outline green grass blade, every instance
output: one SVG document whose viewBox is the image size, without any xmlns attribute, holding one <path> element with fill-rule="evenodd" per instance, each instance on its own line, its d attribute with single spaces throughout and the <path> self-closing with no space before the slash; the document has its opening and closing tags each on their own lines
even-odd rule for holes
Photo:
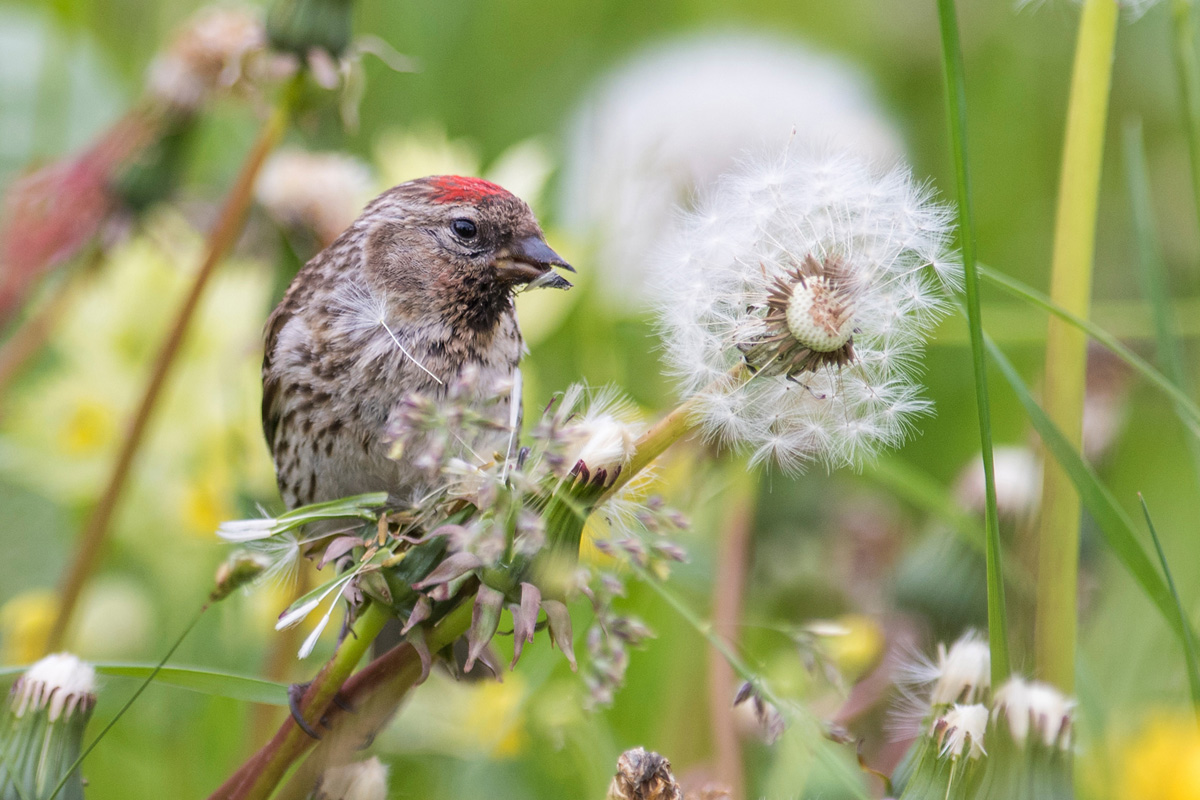
<svg viewBox="0 0 1200 800">
<path fill-rule="evenodd" d="M 1170 590 L 1137 539 L 1134 524 L 1109 491 L 1100 482 L 1096 475 L 1038 404 L 1013 366 L 990 338 L 985 336 L 989 353 L 1017 396 L 1046 447 L 1073 482 L 1084 505 L 1097 523 L 1110 549 L 1161 613 L 1173 630 L 1182 637 L 1187 636 L 1176 611 Z"/>
<path fill-rule="evenodd" d="M 156 665 L 111 662 L 92 664 L 98 674 L 112 676 L 145 679 L 153 675 L 157 682 L 211 696 L 269 705 L 287 706 L 287 686 L 283 684 L 201 667 L 164 666 L 156 671 Z M 0 668 L 0 678 L 23 673 L 28 669 L 29 665 Z"/>
<path fill-rule="evenodd" d="M 940 24 L 948 119 L 956 172 L 960 239 L 963 257 L 966 295 L 985 485 L 986 578 L 987 582 L 989 643 L 991 655 L 992 685 L 999 686 L 1008 677 L 1010 666 L 999 529 L 996 502 L 990 415 L 975 246 L 975 236 L 970 190 L 970 178 L 966 147 L 966 105 L 964 72 L 954 0 L 937 0 Z"/>
<path fill-rule="evenodd" d="M 1184 650 L 1191 696 L 1198 723 L 1200 723 L 1200 665 L 1197 660 L 1196 648 L 1194 639 L 1163 549 L 1144 498 L 1139 491 L 1139 499 L 1164 575 L 1173 598 L 1183 640 Z"/>
<path fill-rule="evenodd" d="M 1191 11 L 1194 0 L 1172 0 L 1173 48 L 1179 83 L 1181 106 L 1189 149 L 1194 207 L 1198 223 L 1200 223 L 1200 69 L 1197 65 L 1194 34 L 1195 24 Z"/>
<path fill-rule="evenodd" d="M 1191 384 L 1176 334 L 1176 325 L 1169 303 L 1167 271 L 1158 242 L 1152 208 L 1152 197 L 1146 168 L 1141 121 L 1135 120 L 1126 125 L 1123 140 L 1126 171 L 1139 260 L 1137 271 L 1142 280 L 1143 290 L 1152 308 L 1158 357 L 1165 374 L 1179 390 L 1186 393 Z M 1187 437 L 1195 474 L 1200 479 L 1200 437 Z"/>
<path fill-rule="evenodd" d="M 1170 380 L 1148 362 L 1135 353 L 1108 332 L 1060 307 L 1043 294 L 1023 283 L 980 264 L 979 269 L 980 275 L 991 283 L 1006 291 L 1043 309 L 1082 330 L 1117 356 L 1175 403 L 1181 419 L 1194 436 L 1200 437 L 1200 408 Z"/>
</svg>

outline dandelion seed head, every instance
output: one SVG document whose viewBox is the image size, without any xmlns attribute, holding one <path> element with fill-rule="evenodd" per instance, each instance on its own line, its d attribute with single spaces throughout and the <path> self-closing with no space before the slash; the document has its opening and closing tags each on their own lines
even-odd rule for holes
<svg viewBox="0 0 1200 800">
<path fill-rule="evenodd" d="M 948 294 L 959 287 L 961 272 L 949 248 L 952 229 L 951 214 L 902 166 L 880 172 L 852 154 L 800 153 L 789 150 L 779 157 L 744 161 L 723 179 L 679 225 L 679 231 L 655 266 L 654 279 L 667 366 L 686 394 L 700 393 L 697 402 L 702 429 L 713 441 L 748 448 L 756 461 L 770 461 L 792 472 L 815 460 L 831 468 L 856 466 L 882 449 L 900 445 L 912 431 L 914 419 L 931 411 L 914 381 L 925 339 L 946 311 Z M 742 363 L 753 376 L 730 375 Z"/>
</svg>

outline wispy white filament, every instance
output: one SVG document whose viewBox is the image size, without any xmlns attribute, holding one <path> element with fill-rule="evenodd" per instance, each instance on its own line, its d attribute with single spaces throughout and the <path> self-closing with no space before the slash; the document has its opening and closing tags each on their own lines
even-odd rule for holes
<svg viewBox="0 0 1200 800">
<path fill-rule="evenodd" d="M 792 472 L 814 459 L 832 468 L 857 465 L 881 449 L 902 444 L 917 417 L 931 410 L 913 379 L 926 336 L 945 311 L 947 295 L 960 281 L 960 266 L 948 250 L 952 230 L 951 213 L 902 166 L 880 172 L 850 155 L 812 155 L 787 152 L 780 158 L 747 162 L 721 179 L 713 192 L 685 217 L 679 234 L 663 253 L 655 269 L 667 363 L 687 394 L 697 394 L 704 431 L 719 442 L 750 449 L 756 462 L 773 462 Z M 763 320 L 771 287 L 810 255 L 819 261 L 838 260 L 845 268 L 839 291 L 853 297 L 855 361 L 844 367 L 822 366 L 791 379 L 781 376 L 731 377 L 731 370 L 744 361 L 744 349 L 758 342 L 767 330 Z"/>
</svg>

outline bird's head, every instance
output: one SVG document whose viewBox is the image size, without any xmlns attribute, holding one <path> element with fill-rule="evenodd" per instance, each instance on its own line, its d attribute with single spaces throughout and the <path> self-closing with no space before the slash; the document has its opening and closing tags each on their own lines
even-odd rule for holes
<svg viewBox="0 0 1200 800">
<path fill-rule="evenodd" d="M 431 176 L 402 184 L 384 193 L 369 205 L 359 222 L 368 221 L 364 254 L 369 277 L 390 288 L 409 292 L 430 289 L 437 291 L 480 292 L 501 291 L 507 296 L 519 286 L 543 286 L 566 289 L 572 285 L 552 268 L 574 269 L 546 243 L 542 230 L 528 204 L 500 186 L 482 179 L 456 176 Z"/>
</svg>

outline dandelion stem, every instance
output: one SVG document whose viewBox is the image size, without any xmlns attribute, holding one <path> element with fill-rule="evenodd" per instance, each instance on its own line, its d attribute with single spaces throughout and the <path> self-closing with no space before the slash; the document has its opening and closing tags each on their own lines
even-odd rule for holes
<svg viewBox="0 0 1200 800">
<path fill-rule="evenodd" d="M 960 238 L 962 246 L 968 318 L 973 359 L 978 418 L 985 483 L 985 527 L 989 646 L 991 655 L 992 686 L 999 686 L 1007 679 L 1010 667 L 1002 560 L 997 510 L 989 399 L 979 291 L 979 276 L 975 256 L 975 238 L 966 147 L 965 79 L 954 0 L 938 0 L 943 49 L 949 122 L 956 166 Z"/>
<path fill-rule="evenodd" d="M 713 586 L 713 631 L 716 636 L 735 643 L 741 620 L 755 514 L 755 498 L 758 482 L 744 464 L 737 462 L 732 465 L 732 475 L 727 503 L 729 510 L 724 516 L 718 535 L 718 554 Z M 708 652 L 708 680 L 710 725 L 714 739 L 717 777 L 721 784 L 730 787 L 732 798 L 744 798 L 744 767 L 734 710 L 730 700 L 736 695 L 737 683 L 733 669 L 723 655 L 710 648 Z"/>
<path fill-rule="evenodd" d="M 695 416 L 698 395 L 694 395 L 656 423 L 635 442 L 633 457 L 603 497 L 614 494 L 640 472 L 647 467 L 670 446 L 694 429 L 696 425 Z"/>
<path fill-rule="evenodd" d="M 320 774 L 328 768 L 346 763 L 352 759 L 363 741 L 368 741 L 394 714 L 401 703 L 421 679 L 422 669 L 416 650 L 410 644 L 403 644 L 379 657 L 349 680 L 343 689 L 343 694 L 355 710 L 353 714 L 338 713 L 332 718 L 330 731 L 273 800 L 307 800 Z M 428 635 L 426 643 L 431 653 L 437 653 L 466 633 L 470 625 L 473 604 L 465 601 L 452 610 Z"/>
<path fill-rule="evenodd" d="M 1116 0 L 1085 0 L 1080 24 L 1070 93 L 1059 192 L 1051 276 L 1051 299 L 1068 311 L 1086 318 L 1090 303 L 1099 185 L 1112 65 L 1119 10 Z M 1038 676 L 1068 693 L 1074 685 L 1080 500 L 1064 467 L 1050 459 L 1044 469 L 1043 504 L 1038 536 L 1039 552 L 1035 620 L 1035 665 Z M 1057 318 L 1049 319 L 1045 366 L 1045 397 L 1048 416 L 1076 450 L 1081 445 L 1086 366 L 1086 338 L 1083 333 Z"/>
<path fill-rule="evenodd" d="M 205 256 L 160 348 L 138 406 L 123 441 L 102 496 L 96 504 L 81 536 L 71 564 L 61 584 L 58 612 L 47 641 L 47 653 L 60 648 L 82 589 L 96 565 L 129 474 L 166 381 L 208 282 L 216 267 L 236 241 L 251 202 L 256 178 L 266 158 L 282 138 L 289 124 L 293 107 L 298 97 L 303 73 L 299 73 L 287 88 L 263 127 L 222 207 L 208 240 Z"/>
</svg>

